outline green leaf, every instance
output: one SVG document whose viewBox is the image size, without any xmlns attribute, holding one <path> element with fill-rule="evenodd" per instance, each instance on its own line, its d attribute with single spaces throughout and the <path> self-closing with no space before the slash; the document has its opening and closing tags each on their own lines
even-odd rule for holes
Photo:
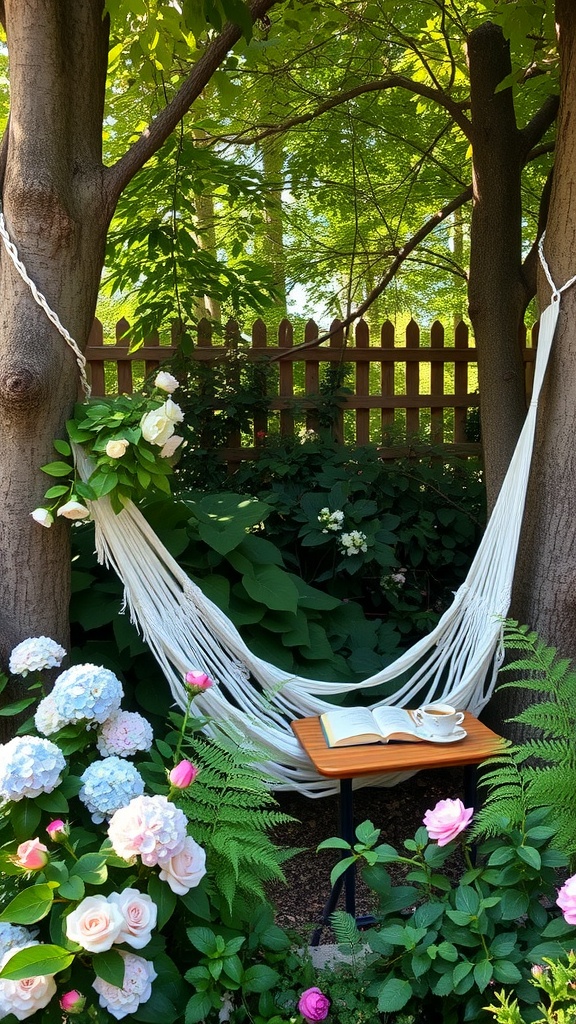
<svg viewBox="0 0 576 1024">
<path fill-rule="evenodd" d="M 69 810 L 68 802 L 66 798 L 58 789 L 50 793 L 43 793 L 34 799 L 35 804 L 43 810 L 51 814 L 67 814 Z"/>
<path fill-rule="evenodd" d="M 378 992 L 378 1011 L 386 1013 L 392 1013 L 400 1011 L 408 1002 L 412 995 L 412 988 L 407 980 L 392 977 L 387 979 L 382 985 Z"/>
<path fill-rule="evenodd" d="M 192 927 L 187 929 L 186 933 L 190 942 L 194 948 L 205 954 L 212 954 L 215 949 L 215 934 L 211 929 L 203 927 Z"/>
<path fill-rule="evenodd" d="M 244 973 L 242 980 L 242 986 L 244 991 L 251 992 L 262 992 L 270 990 L 276 983 L 280 977 L 278 972 L 267 965 L 261 964 L 255 964 L 247 969 Z"/>
<path fill-rule="evenodd" d="M 73 471 L 73 465 L 59 461 L 54 461 L 40 467 L 42 471 L 51 476 L 58 477 L 62 477 L 72 475 Z"/>
<path fill-rule="evenodd" d="M 510 954 L 517 944 L 517 937 L 516 933 L 502 933 L 495 936 L 490 945 L 489 949 L 493 957 L 498 958 L 505 958 Z"/>
<path fill-rule="evenodd" d="M 265 604 L 269 609 L 284 610 L 296 614 L 298 603 L 298 590 L 288 575 L 276 566 L 256 566 L 254 568 L 254 576 L 244 575 L 242 579 L 245 590 L 253 600 Z"/>
<path fill-rule="evenodd" d="M 541 856 L 538 850 L 533 847 L 525 846 L 519 846 L 517 849 L 518 856 L 527 864 L 536 870 L 541 869 Z"/>
<path fill-rule="evenodd" d="M 10 819 L 15 835 L 18 840 L 24 840 L 28 839 L 36 833 L 41 817 L 41 811 L 34 801 L 26 798 L 13 804 L 10 810 Z"/>
<path fill-rule="evenodd" d="M 464 912 L 470 915 L 476 915 L 479 908 L 480 899 L 477 891 L 469 886 L 460 886 L 456 889 L 455 898 L 455 902 L 457 910 Z"/>
<path fill-rule="evenodd" d="M 506 960 L 499 960 L 494 963 L 494 980 L 506 984 L 515 984 L 522 980 L 522 973 L 514 963 Z"/>
<path fill-rule="evenodd" d="M 172 915 L 177 905 L 177 896 L 171 889 L 167 883 L 159 879 L 158 875 L 154 874 L 149 877 L 147 890 L 148 894 L 157 906 L 158 914 L 158 929 L 162 929 Z"/>
<path fill-rule="evenodd" d="M 198 1024 L 206 1018 L 212 1008 L 212 1002 L 210 996 L 204 992 L 196 992 L 190 999 L 187 1004 L 185 1014 L 185 1024 Z"/>
<path fill-rule="evenodd" d="M 570 924 L 561 916 L 550 921 L 542 931 L 542 937 L 551 938 L 559 937 L 567 934 L 573 931 L 574 926 Z"/>
<path fill-rule="evenodd" d="M 25 698 L 14 702 L 0 710 L 0 716 L 5 717 L 10 717 L 18 714 L 35 702 L 35 698 Z"/>
<path fill-rule="evenodd" d="M 121 989 L 123 985 L 125 968 L 124 961 L 118 951 L 111 949 L 104 952 L 92 955 L 92 965 L 97 976 L 106 982 Z"/>
<path fill-rule="evenodd" d="M 53 441 L 53 445 L 56 451 L 60 454 L 64 456 L 68 457 L 72 454 L 70 445 L 65 440 L 61 439 L 57 439 Z"/>
<path fill-rule="evenodd" d="M 507 921 L 516 920 L 523 916 L 527 911 L 529 903 L 529 899 L 528 895 L 513 889 L 505 891 L 500 901 L 500 910 L 502 915 L 502 919 Z"/>
<path fill-rule="evenodd" d="M 86 883 L 92 885 L 100 885 L 106 881 L 108 874 L 106 858 L 103 854 L 94 852 L 85 854 L 81 856 L 71 869 L 70 876 L 77 876 Z"/>
<path fill-rule="evenodd" d="M 493 967 L 489 960 L 484 960 L 474 965 L 474 979 L 479 990 L 483 992 L 491 980 L 493 973 Z"/>
<path fill-rule="evenodd" d="M 59 890 L 59 895 L 66 899 L 74 902 L 79 901 L 84 898 L 85 890 L 84 883 L 81 878 L 76 877 L 71 874 L 68 879 L 61 884 Z"/>
<path fill-rule="evenodd" d="M 76 955 L 57 945 L 42 944 L 23 949 L 13 955 L 0 972 L 0 979 L 16 981 L 41 975 L 51 976 L 69 967 Z"/>
<path fill-rule="evenodd" d="M 54 898 L 54 884 L 41 883 L 25 889 L 15 896 L 0 914 L 0 921 L 5 921 L 14 924 L 32 924 L 44 918 L 50 911 Z"/>
</svg>

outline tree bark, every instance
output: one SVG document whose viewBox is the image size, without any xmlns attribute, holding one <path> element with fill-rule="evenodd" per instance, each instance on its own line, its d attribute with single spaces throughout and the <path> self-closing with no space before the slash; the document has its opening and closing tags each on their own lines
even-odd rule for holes
<svg viewBox="0 0 576 1024">
<path fill-rule="evenodd" d="M 102 193 L 101 141 L 109 22 L 103 18 L 103 0 L 58 0 L 5 0 L 5 16 L 10 63 L 11 101 L 3 192 L 3 205 L 7 227 L 28 273 L 80 346 L 85 345 L 93 318 L 103 260 L 108 214 Z M 0 477 L 0 571 L 4 589 L 0 613 L 0 657 L 3 662 L 13 646 L 27 636 L 46 634 L 65 645 L 68 640 L 69 571 L 68 533 L 63 522 L 45 530 L 29 517 L 51 482 L 39 467 L 55 457 L 51 440 L 64 434 L 64 424 L 78 395 L 78 370 L 73 353 L 39 306 L 3 248 L 0 257 L 0 428 L 3 444 Z"/>
<path fill-rule="evenodd" d="M 515 581 L 512 610 L 515 617 L 535 628 L 546 642 L 559 647 L 562 656 L 576 658 L 576 566 L 574 548 L 574 524 L 576 517 L 576 451 L 574 443 L 576 396 L 574 369 L 576 358 L 576 285 L 562 294 L 560 315 L 549 367 L 541 398 L 533 462 Z M 561 98 L 556 162 L 544 250 L 553 279 L 558 288 L 576 273 L 576 10 L 572 0 L 557 0 L 556 9 L 561 67 Z M 541 273 L 539 289 L 540 309 L 550 302 L 550 287 Z"/>
<path fill-rule="evenodd" d="M 468 40 L 473 158 L 473 199 L 468 297 L 469 313 L 477 343 L 481 418 L 488 506 L 493 506 L 518 438 L 526 413 L 524 371 L 519 332 L 528 299 L 522 278 L 521 136 L 517 128 L 511 89 L 496 91 L 498 85 L 511 71 L 509 47 L 499 27 L 486 22 L 471 33 Z"/>
</svg>

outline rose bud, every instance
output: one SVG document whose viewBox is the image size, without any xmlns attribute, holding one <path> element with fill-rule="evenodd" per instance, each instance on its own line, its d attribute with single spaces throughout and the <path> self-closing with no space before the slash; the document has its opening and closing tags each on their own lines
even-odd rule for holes
<svg viewBox="0 0 576 1024">
<path fill-rule="evenodd" d="M 198 769 L 190 762 L 186 760 L 183 760 L 171 770 L 168 777 L 172 786 L 178 789 L 186 789 L 192 784 L 198 773 Z"/>
<path fill-rule="evenodd" d="M 78 1014 L 83 1011 L 86 1001 L 86 997 L 76 990 L 71 990 L 63 994 L 59 1002 L 61 1009 L 68 1014 Z"/>
<path fill-rule="evenodd" d="M 22 842 L 17 848 L 14 863 L 27 871 L 38 871 L 45 867 L 49 859 L 48 848 L 37 838 Z"/>
<path fill-rule="evenodd" d="M 185 677 L 185 681 L 189 690 L 193 696 L 205 691 L 213 686 L 213 682 L 208 675 L 199 670 L 192 670 L 187 673 Z"/>
<path fill-rule="evenodd" d="M 50 837 L 54 842 L 62 842 L 68 838 L 70 829 L 68 824 L 60 819 L 55 819 L 46 826 L 46 831 Z"/>
</svg>

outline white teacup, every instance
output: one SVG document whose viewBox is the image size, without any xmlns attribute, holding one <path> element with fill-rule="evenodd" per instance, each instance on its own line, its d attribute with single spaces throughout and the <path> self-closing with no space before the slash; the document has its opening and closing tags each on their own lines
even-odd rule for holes
<svg viewBox="0 0 576 1024">
<path fill-rule="evenodd" d="M 413 712 L 413 716 L 418 726 L 431 735 L 440 737 L 452 734 L 457 726 L 464 720 L 464 714 L 458 711 L 451 705 L 440 703 L 426 704 Z"/>
</svg>

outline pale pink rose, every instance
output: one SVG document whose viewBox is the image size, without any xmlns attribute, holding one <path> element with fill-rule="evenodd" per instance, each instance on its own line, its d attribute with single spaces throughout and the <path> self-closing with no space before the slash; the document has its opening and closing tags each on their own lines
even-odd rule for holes
<svg viewBox="0 0 576 1024">
<path fill-rule="evenodd" d="M 474 812 L 474 808 L 465 808 L 460 799 L 446 799 L 438 802 L 433 809 L 427 810 L 423 819 L 423 823 L 427 829 L 430 839 L 437 840 L 439 846 L 445 846 L 462 832 L 469 824 Z"/>
<path fill-rule="evenodd" d="M 38 975 L 33 977 L 16 981 L 0 979 L 0 1019 L 11 1013 L 19 1020 L 22 1021 L 34 1015 L 37 1011 L 46 1007 L 56 992 L 56 985 L 53 976 Z M 31 942 L 24 945 L 11 948 L 2 957 L 0 961 L 1 970 L 13 956 L 22 949 L 40 945 L 38 942 Z"/>
<path fill-rule="evenodd" d="M 36 523 L 48 528 L 54 523 L 54 518 L 52 514 L 47 508 L 40 507 L 33 510 L 30 514 Z"/>
<path fill-rule="evenodd" d="M 165 797 L 160 795 L 150 796 L 143 795 L 132 799 L 126 807 L 121 808 L 114 813 L 109 824 L 108 835 L 114 851 L 125 860 L 130 861 L 136 856 L 140 856 L 143 863 L 149 867 L 167 861 L 183 849 L 186 836 L 187 819 L 185 814 Z"/>
<path fill-rule="evenodd" d="M 166 862 L 162 863 L 159 875 L 160 879 L 167 882 L 172 891 L 178 895 L 184 895 L 192 888 L 196 887 L 206 873 L 206 855 L 204 850 L 192 837 L 188 836 L 182 850 Z"/>
<path fill-rule="evenodd" d="M 151 933 L 157 922 L 157 906 L 148 895 L 140 893 L 137 889 L 127 888 L 120 893 L 111 893 L 108 897 L 109 902 L 113 903 L 118 907 L 124 922 L 122 929 L 116 939 L 115 943 L 125 943 L 136 949 L 141 949 L 148 945 L 151 938 Z"/>
<path fill-rule="evenodd" d="M 136 1012 L 140 1004 L 145 1002 L 150 998 L 152 990 L 151 986 L 157 975 L 152 963 L 139 956 L 122 951 L 118 951 L 124 962 L 124 979 L 122 988 L 110 984 L 97 977 L 93 983 L 93 988 L 99 995 L 100 1006 L 107 1010 L 112 1016 L 119 1020 Z"/>
<path fill-rule="evenodd" d="M 22 843 L 17 847 L 14 863 L 27 871 L 38 871 L 45 867 L 49 860 L 48 849 L 37 837 Z"/>
<path fill-rule="evenodd" d="M 323 1020 L 328 1016 L 330 1005 L 330 1000 L 316 987 L 311 987 L 303 992 L 298 1003 L 298 1012 L 308 1021 L 316 1022 Z"/>
<path fill-rule="evenodd" d="M 572 925 L 576 924 L 576 875 L 569 877 L 560 889 L 558 895 L 556 902 L 561 909 L 566 922 Z"/>
<path fill-rule="evenodd" d="M 109 457 L 115 459 L 119 459 L 123 457 L 130 443 L 127 439 L 122 438 L 120 439 L 112 439 L 107 442 L 105 450 L 105 454 Z"/>
<path fill-rule="evenodd" d="M 124 919 L 118 907 L 102 896 L 89 896 L 84 898 L 70 914 L 65 919 L 65 929 L 68 940 L 77 943 L 89 952 L 96 953 L 108 950 L 118 940 L 118 936 L 125 925 Z"/>
<path fill-rule="evenodd" d="M 89 509 L 76 500 L 70 500 L 57 509 L 57 516 L 61 516 L 68 519 L 74 520 L 78 520 L 86 518 L 90 516 Z"/>
<path fill-rule="evenodd" d="M 186 760 L 183 760 L 171 770 L 169 774 L 169 780 L 172 786 L 179 789 L 185 789 L 189 787 L 196 777 L 198 773 L 198 769 L 190 762 Z"/>
<path fill-rule="evenodd" d="M 59 1001 L 59 1005 L 63 1011 L 69 1014 L 78 1014 L 83 1011 L 86 1001 L 86 997 L 76 990 L 70 990 L 62 995 Z"/>
<path fill-rule="evenodd" d="M 174 434 L 165 443 L 160 452 L 160 456 L 164 458 L 168 458 L 172 457 L 178 448 L 183 442 L 184 437 Z"/>
<path fill-rule="evenodd" d="M 154 385 L 159 389 L 170 394 L 172 394 L 180 385 L 178 379 L 170 373 L 166 371 L 160 371 L 157 375 L 154 381 Z"/>
</svg>

